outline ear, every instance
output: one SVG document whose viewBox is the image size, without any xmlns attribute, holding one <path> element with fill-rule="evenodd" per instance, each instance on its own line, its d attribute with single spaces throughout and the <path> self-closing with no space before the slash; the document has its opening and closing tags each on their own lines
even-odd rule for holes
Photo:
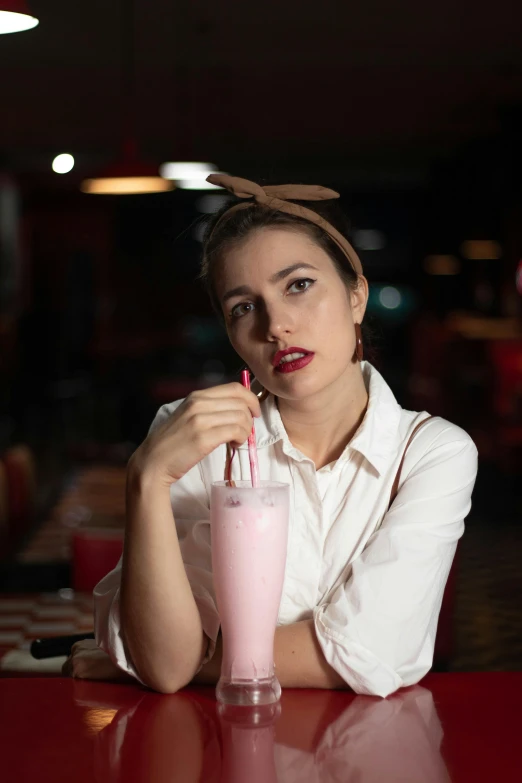
<svg viewBox="0 0 522 783">
<path fill-rule="evenodd" d="M 358 280 L 358 287 L 354 290 L 350 291 L 350 299 L 354 323 L 362 323 L 365 313 L 368 299 L 369 291 L 368 281 L 363 275 L 359 275 Z"/>
</svg>

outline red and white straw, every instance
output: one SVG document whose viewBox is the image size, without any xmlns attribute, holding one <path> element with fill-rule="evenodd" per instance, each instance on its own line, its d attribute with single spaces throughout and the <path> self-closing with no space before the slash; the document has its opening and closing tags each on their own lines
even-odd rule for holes
<svg viewBox="0 0 522 783">
<path fill-rule="evenodd" d="M 248 439 L 248 445 L 250 466 L 252 485 L 255 488 L 259 486 L 259 469 L 258 464 L 256 442 L 255 427 L 253 423 L 251 434 Z M 241 374 L 241 383 L 245 388 L 250 389 L 250 373 L 248 369 L 244 369 Z"/>
</svg>

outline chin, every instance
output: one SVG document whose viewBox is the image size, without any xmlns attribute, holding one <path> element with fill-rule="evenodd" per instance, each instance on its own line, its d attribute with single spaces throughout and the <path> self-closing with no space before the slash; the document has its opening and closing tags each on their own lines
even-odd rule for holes
<svg viewBox="0 0 522 783">
<path fill-rule="evenodd" d="M 286 376 L 282 376 L 283 382 L 270 384 L 274 388 L 272 389 L 268 386 L 269 390 L 274 394 L 284 399 L 300 401 L 319 393 L 332 382 L 327 379 L 318 378 L 316 375 L 306 378 L 302 376 L 300 379 L 296 373 L 292 379 Z"/>
</svg>

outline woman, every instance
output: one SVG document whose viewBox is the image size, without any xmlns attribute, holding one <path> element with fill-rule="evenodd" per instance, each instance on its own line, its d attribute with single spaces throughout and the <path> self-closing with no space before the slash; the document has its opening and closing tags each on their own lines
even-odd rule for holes
<svg viewBox="0 0 522 783">
<path fill-rule="evenodd" d="M 247 440 L 254 416 L 261 477 L 291 484 L 291 513 L 286 571 L 274 651 L 277 674 L 283 687 L 352 688 L 358 693 L 384 696 L 420 680 L 431 667 L 438 615 L 445 584 L 470 505 L 477 468 L 477 449 L 467 433 L 444 419 L 401 409 L 381 375 L 364 359 L 361 332 L 369 290 L 357 255 L 336 223 L 330 200 L 339 194 L 312 185 L 266 188 L 235 177 L 213 175 L 209 180 L 232 191 L 242 201 L 219 212 L 207 231 L 202 272 L 213 302 L 224 321 L 231 344 L 265 390 L 261 398 L 235 383 L 200 391 L 160 409 L 149 434 L 128 463 L 126 540 L 122 563 L 95 588 L 96 642 L 112 659 L 102 676 L 120 671 L 161 692 L 174 692 L 193 680 L 210 683 L 218 681 L 221 654 L 218 617 L 212 581 L 209 518 L 210 483 L 223 478 L 227 442 L 239 449 L 232 465 L 232 479 L 249 478 Z M 78 646 L 69 665 L 75 676 L 96 676 L 96 652 Z"/>
</svg>

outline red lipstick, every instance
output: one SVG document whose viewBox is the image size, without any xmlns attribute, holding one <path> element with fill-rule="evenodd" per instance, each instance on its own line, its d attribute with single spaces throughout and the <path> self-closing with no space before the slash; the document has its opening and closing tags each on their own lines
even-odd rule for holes
<svg viewBox="0 0 522 783">
<path fill-rule="evenodd" d="M 273 358 L 272 362 L 276 372 L 285 373 L 291 372 L 300 369 L 310 363 L 314 357 L 314 353 L 299 347 L 291 347 L 277 352 Z M 306 354 L 299 358 L 286 362 L 280 363 L 283 358 L 288 355 L 294 353 L 301 353 Z"/>
</svg>

